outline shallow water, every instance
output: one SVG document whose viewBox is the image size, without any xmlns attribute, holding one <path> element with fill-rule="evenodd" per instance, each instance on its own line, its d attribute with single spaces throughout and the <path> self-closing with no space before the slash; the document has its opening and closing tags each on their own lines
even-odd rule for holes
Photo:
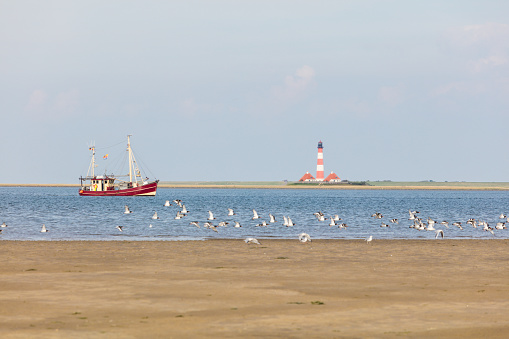
<svg viewBox="0 0 509 339">
<path fill-rule="evenodd" d="M 509 238 L 509 230 L 495 230 L 495 236 L 465 223 L 470 218 L 487 221 L 493 228 L 499 220 L 500 213 L 509 213 L 509 191 L 363 190 L 233 189 L 159 189 L 156 197 L 79 197 L 77 188 L 15 187 L 1 187 L 0 192 L 0 223 L 4 222 L 8 225 L 0 235 L 0 239 L 9 240 L 196 240 L 214 238 L 244 238 L 251 235 L 260 238 L 296 238 L 299 233 L 306 232 L 313 238 L 342 239 L 363 239 L 371 235 L 376 239 L 434 239 L 435 231 L 419 231 L 408 227 L 412 224 L 408 219 L 410 209 L 420 211 L 418 216 L 426 220 L 428 216 L 436 221 L 462 222 L 463 230 L 453 226 L 434 225 L 438 229 L 444 229 L 446 238 Z M 226 221 L 230 223 L 227 227 L 218 227 L 218 232 L 189 225 L 191 221 L 205 222 L 208 216 L 208 210 L 212 211 L 217 219 L 212 222 Z M 313 213 L 321 210 L 327 218 L 338 213 L 348 228 L 329 227 L 329 221 L 318 221 Z M 179 221 L 174 219 L 179 206 L 163 207 L 165 200 L 182 199 L 190 214 Z M 276 216 L 277 222 L 267 227 L 256 227 L 262 220 L 269 221 L 269 212 Z M 296 225 L 292 227 L 282 227 L 283 216 L 290 216 Z M 256 209 L 262 219 L 252 220 L 252 209 Z M 370 216 L 377 211 L 384 215 L 383 219 L 375 219 Z M 127 204 L 134 213 L 126 215 L 122 212 Z M 236 215 L 228 218 L 228 208 L 234 208 Z M 48 234 L 39 232 L 43 223 L 49 230 Z M 239 221 L 243 228 L 233 228 L 234 221 Z M 155 220 L 150 219 L 156 210 L 160 219 Z M 393 224 L 388 221 L 394 218 L 399 219 L 399 224 Z M 380 228 L 382 222 L 390 224 L 390 228 Z M 123 225 L 124 231 L 120 232 L 116 229 L 116 225 Z"/>
</svg>

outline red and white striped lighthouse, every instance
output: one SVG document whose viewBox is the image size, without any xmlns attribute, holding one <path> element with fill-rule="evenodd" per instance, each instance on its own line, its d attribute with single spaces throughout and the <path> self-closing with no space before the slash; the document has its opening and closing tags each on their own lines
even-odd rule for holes
<svg viewBox="0 0 509 339">
<path fill-rule="evenodd" d="M 319 141 L 318 146 L 317 168 L 316 180 L 319 181 L 323 181 L 324 179 L 324 174 L 323 155 L 323 148 L 322 141 Z"/>
</svg>

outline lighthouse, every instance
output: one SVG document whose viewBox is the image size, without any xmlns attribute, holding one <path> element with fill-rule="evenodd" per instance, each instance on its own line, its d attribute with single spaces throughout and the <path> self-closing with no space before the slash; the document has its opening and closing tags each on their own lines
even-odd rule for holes
<svg viewBox="0 0 509 339">
<path fill-rule="evenodd" d="M 324 179 L 324 174 L 323 155 L 323 148 L 322 141 L 319 141 L 318 144 L 318 150 L 317 163 L 317 167 L 316 180 L 319 181 L 323 181 Z"/>
</svg>

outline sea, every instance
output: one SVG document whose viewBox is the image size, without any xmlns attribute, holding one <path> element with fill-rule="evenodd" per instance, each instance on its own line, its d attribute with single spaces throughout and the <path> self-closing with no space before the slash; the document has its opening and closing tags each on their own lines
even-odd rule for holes
<svg viewBox="0 0 509 339">
<path fill-rule="evenodd" d="M 259 239 L 296 239 L 301 232 L 308 233 L 312 239 L 365 239 L 371 235 L 375 239 L 435 239 L 435 231 L 420 231 L 410 227 L 413 223 L 409 218 L 409 210 L 418 211 L 418 216 L 425 221 L 430 218 L 436 221 L 435 228 L 444 230 L 445 238 L 458 239 L 505 239 L 509 237 L 509 230 L 494 230 L 494 235 L 465 223 L 471 218 L 488 222 L 491 227 L 495 228 L 496 223 L 507 221 L 498 217 L 502 214 L 509 214 L 509 191 L 405 190 L 325 190 L 303 189 L 175 189 L 159 188 L 156 197 L 79 197 L 78 188 L 66 187 L 0 187 L 0 224 L 4 222 L 8 226 L 1 228 L 0 240 L 21 240 L 25 241 L 44 240 L 56 241 L 65 240 L 145 241 L 156 240 L 170 241 L 220 239 L 243 239 L 247 237 L 255 237 Z M 348 227 L 329 226 L 329 220 L 319 221 L 313 213 L 322 212 L 327 219 L 337 214 Z M 164 206 L 166 200 L 172 201 L 176 199 L 182 200 L 189 212 L 183 219 L 174 219 L 181 208 L 174 203 L 168 207 Z M 206 221 L 211 210 L 216 219 L 210 221 L 215 225 L 222 221 L 229 222 L 227 226 L 218 226 L 216 231 L 202 227 Z M 296 226 L 290 227 L 283 226 L 283 216 L 290 217 Z M 276 218 L 276 223 L 269 223 L 269 212 Z M 453 226 L 452 222 L 461 222 L 463 230 Z M 379 220 L 371 216 L 375 213 L 380 213 L 384 216 Z M 261 218 L 253 220 L 253 208 Z M 236 215 L 228 216 L 228 208 L 232 208 Z M 445 220 L 449 222 L 449 227 L 437 224 Z M 43 223 L 49 231 L 45 233 L 40 232 Z M 126 204 L 133 213 L 124 214 Z M 199 222 L 200 228 L 189 224 L 193 221 Z M 269 226 L 256 226 L 266 220 Z M 156 211 L 159 219 L 151 219 Z M 242 227 L 233 227 L 236 220 Z M 398 219 L 398 223 L 391 223 L 390 219 Z M 118 231 L 117 226 L 123 226 L 123 231 Z M 390 227 L 381 227 L 382 222 Z"/>
</svg>

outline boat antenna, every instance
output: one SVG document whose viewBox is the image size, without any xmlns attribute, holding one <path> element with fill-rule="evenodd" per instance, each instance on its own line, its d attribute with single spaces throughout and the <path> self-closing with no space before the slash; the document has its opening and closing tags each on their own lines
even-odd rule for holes
<svg viewBox="0 0 509 339">
<path fill-rule="evenodd" d="M 133 182 L 133 177 L 132 179 L 133 173 L 133 168 L 132 170 L 133 165 L 132 160 L 132 150 L 130 144 L 130 136 L 132 135 L 127 135 L 128 143 L 127 142 L 127 147 L 129 158 L 129 174 L 130 182 Z"/>
</svg>

